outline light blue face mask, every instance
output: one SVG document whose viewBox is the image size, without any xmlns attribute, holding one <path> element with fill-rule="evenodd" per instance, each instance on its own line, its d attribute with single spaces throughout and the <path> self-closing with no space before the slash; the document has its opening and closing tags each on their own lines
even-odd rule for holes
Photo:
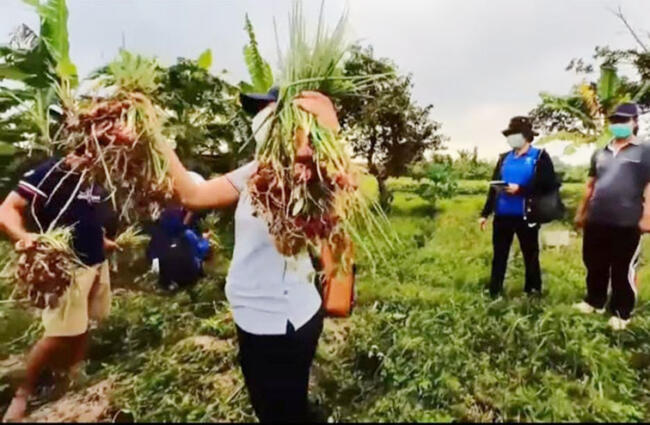
<svg viewBox="0 0 650 425">
<path fill-rule="evenodd" d="M 632 126 L 628 123 L 623 123 L 619 124 L 612 124 L 608 127 L 610 131 L 616 139 L 626 139 L 632 136 L 633 132 Z"/>
</svg>

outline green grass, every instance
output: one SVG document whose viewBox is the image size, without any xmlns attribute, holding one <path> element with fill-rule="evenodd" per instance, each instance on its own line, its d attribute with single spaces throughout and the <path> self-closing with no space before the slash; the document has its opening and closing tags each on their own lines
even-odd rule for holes
<svg viewBox="0 0 650 425">
<path fill-rule="evenodd" d="M 650 393 L 650 289 L 641 284 L 640 302 L 629 330 L 616 334 L 607 327 L 605 315 L 581 316 L 570 307 L 584 295 L 584 277 L 579 236 L 573 236 L 569 247 L 546 249 L 541 254 L 544 284 L 544 298 L 531 300 L 523 295 L 524 262 L 515 243 L 506 280 L 506 298 L 495 302 L 484 295 L 492 256 L 489 232 L 480 233 L 476 220 L 485 194 L 464 195 L 436 203 L 436 208 L 414 195 L 396 192 L 391 219 L 403 245 L 378 264 L 375 273 L 360 265 L 358 306 L 351 319 L 336 321 L 324 335 L 317 354 L 312 398 L 333 421 L 648 421 L 650 416 L 647 406 Z M 223 278 L 215 274 L 190 291 L 169 297 L 139 286 L 117 292 L 112 317 L 94 332 L 87 368 L 91 383 L 111 375 L 118 382 L 113 398 L 114 407 L 128 412 L 138 421 L 185 421 L 251 420 L 252 414 L 236 361 L 235 329 L 223 297 Z M 38 322 L 22 309 L 1 305 L 0 356 L 21 352 L 38 336 Z M 187 339 L 198 335 L 209 336 L 222 344 L 215 350 L 199 349 Z M 582 185 L 566 185 L 563 192 L 570 211 L 575 209 Z M 650 268 L 643 259 L 640 282 L 650 280 Z M 342 325 L 349 330 L 337 333 Z"/>
<path fill-rule="evenodd" d="M 364 275 L 361 280 L 361 307 L 353 319 L 353 333 L 341 354 L 348 362 L 331 362 L 336 377 L 345 377 L 332 393 L 339 417 L 346 420 L 375 420 L 424 421 L 457 419 L 471 421 L 581 421 L 592 420 L 627 421 L 646 420 L 648 325 L 647 289 L 642 289 L 637 315 L 630 330 L 615 335 L 606 327 L 606 318 L 601 316 L 584 317 L 573 312 L 570 305 L 583 297 L 584 273 L 580 258 L 580 240 L 574 239 L 569 247 L 544 251 L 541 258 L 545 287 L 543 300 L 530 300 L 522 295 L 523 262 L 518 248 L 512 257 L 506 282 L 507 294 L 505 301 L 492 301 L 482 294 L 491 261 L 490 234 L 478 231 L 475 220 L 482 203 L 481 197 L 471 196 L 441 202 L 436 220 L 416 214 L 393 220 L 407 247 L 383 266 L 379 276 Z M 408 200 L 396 209 L 419 211 Z M 352 396 L 354 409 L 346 409 L 345 396 Z M 641 280 L 648 276 L 648 269 L 643 267 Z"/>
</svg>

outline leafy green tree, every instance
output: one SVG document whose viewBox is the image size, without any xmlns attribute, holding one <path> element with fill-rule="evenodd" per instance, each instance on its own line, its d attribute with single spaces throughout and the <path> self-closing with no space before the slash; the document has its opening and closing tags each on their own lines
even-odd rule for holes
<svg viewBox="0 0 650 425">
<path fill-rule="evenodd" d="M 239 89 L 209 72 L 211 63 L 207 60 L 208 54 L 204 53 L 198 60 L 179 59 L 177 63 L 169 67 L 160 69 L 161 77 L 157 97 L 158 101 L 167 111 L 169 115 L 166 125 L 167 134 L 176 142 L 179 155 L 188 166 L 206 175 L 216 172 L 221 173 L 234 169 L 244 161 L 252 157 L 254 143 L 248 143 L 251 137 L 250 120 L 239 107 Z"/>
<path fill-rule="evenodd" d="M 444 137 L 439 133 L 440 124 L 430 118 L 433 105 L 419 106 L 412 97 L 412 75 L 399 75 L 395 64 L 389 60 L 376 58 L 371 47 L 364 48 L 355 46 L 344 66 L 344 76 L 352 78 L 369 77 L 384 74 L 383 78 L 377 79 L 371 84 L 365 84 L 354 94 L 340 99 L 340 118 L 356 156 L 365 160 L 370 173 L 376 177 L 379 183 L 380 199 L 383 205 L 387 205 L 391 200 L 385 184 L 388 177 L 406 174 L 409 165 L 423 158 L 424 151 L 441 149 Z"/>
<path fill-rule="evenodd" d="M 595 66 L 582 59 L 573 59 L 566 70 L 574 70 L 585 79 L 576 85 L 567 96 L 557 96 L 546 93 L 540 94 L 541 102 L 530 114 L 546 134 L 539 142 L 555 140 L 566 140 L 572 142 L 567 148 L 567 153 L 572 153 L 578 145 L 588 143 L 605 144 L 611 137 L 606 124 L 606 119 L 619 104 L 632 101 L 638 103 L 643 109 L 650 110 L 650 52 L 644 41 L 630 25 L 620 9 L 614 14 L 626 25 L 638 47 L 634 49 L 623 50 L 606 47 L 596 47 L 593 59 L 598 63 L 599 75 L 597 79 L 592 76 Z M 636 70 L 636 76 L 630 77 L 622 76 L 619 70 L 622 64 L 632 65 Z"/>
<path fill-rule="evenodd" d="M 595 82 L 584 82 L 575 86 L 569 96 L 556 96 L 546 93 L 540 95 L 542 102 L 531 114 L 535 120 L 547 134 L 538 143 L 561 139 L 573 142 L 569 147 L 569 154 L 578 144 L 595 143 L 602 145 L 612 137 L 607 128 L 607 118 L 619 104 L 631 101 L 638 102 L 650 91 L 650 84 L 639 84 L 619 75 L 617 67 L 609 63 L 601 65 L 599 79 Z"/>
</svg>

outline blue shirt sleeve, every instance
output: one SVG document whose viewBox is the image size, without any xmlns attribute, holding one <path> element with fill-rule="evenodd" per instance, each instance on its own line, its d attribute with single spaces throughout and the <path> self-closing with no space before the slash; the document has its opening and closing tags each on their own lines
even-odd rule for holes
<svg viewBox="0 0 650 425">
<path fill-rule="evenodd" d="M 184 234 L 185 238 L 189 243 L 192 249 L 192 253 L 193 257 L 201 260 L 205 259 L 208 253 L 209 249 L 209 242 L 200 236 L 196 234 L 193 230 L 187 229 Z"/>
<path fill-rule="evenodd" d="M 210 245 L 209 241 L 204 238 L 201 238 L 198 245 L 198 249 L 199 257 L 201 260 L 205 260 L 208 254 L 210 249 Z"/>
</svg>

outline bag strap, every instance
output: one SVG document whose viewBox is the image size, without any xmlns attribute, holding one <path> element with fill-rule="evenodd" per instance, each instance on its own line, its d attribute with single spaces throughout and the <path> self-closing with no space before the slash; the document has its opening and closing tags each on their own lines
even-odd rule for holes
<svg viewBox="0 0 650 425">
<path fill-rule="evenodd" d="M 536 159 L 535 166 L 535 172 L 537 172 L 539 162 L 541 158 L 541 157 L 545 151 L 545 149 L 544 148 L 540 148 Z"/>
<path fill-rule="evenodd" d="M 533 173 L 533 178 L 535 181 L 538 177 L 538 174 L 539 164 L 541 157 L 545 151 L 545 149 L 543 148 L 541 148 L 535 160 L 535 163 Z"/>
<path fill-rule="evenodd" d="M 502 168 L 505 161 L 510 152 L 508 152 L 500 155 L 496 165 L 496 168 L 495 179 L 501 179 L 502 177 Z"/>
</svg>

